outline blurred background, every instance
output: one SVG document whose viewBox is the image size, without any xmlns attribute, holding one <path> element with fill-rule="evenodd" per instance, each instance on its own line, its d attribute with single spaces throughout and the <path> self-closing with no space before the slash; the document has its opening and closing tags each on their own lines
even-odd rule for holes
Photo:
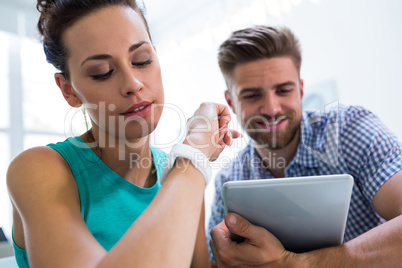
<svg viewBox="0 0 402 268">
<path fill-rule="evenodd" d="M 145 6 L 152 36 L 161 62 L 165 93 L 166 107 L 159 125 L 152 137 L 152 143 L 166 151 L 175 143 L 183 138 L 186 119 L 192 115 L 202 101 L 225 103 L 224 94 L 225 84 L 218 67 L 216 58 L 219 45 L 235 30 L 258 24 L 286 26 L 292 29 L 301 42 L 303 57 L 301 73 L 305 86 L 304 108 L 321 109 L 334 102 L 361 105 L 376 113 L 395 135 L 402 139 L 402 126 L 400 106 L 402 99 L 402 54 L 400 48 L 402 41 L 402 1 L 394 0 L 200 0 L 196 1 L 176 0 L 145 0 L 141 3 Z M 69 109 L 53 80 L 54 68 L 46 62 L 36 29 L 38 14 L 35 8 L 36 0 L 0 0 L 0 224 L 7 239 L 11 240 L 11 210 L 5 184 L 6 170 L 11 160 L 19 153 L 28 148 L 63 140 L 67 137 L 80 134 L 85 129 L 83 115 L 79 110 Z M 223 163 L 228 162 L 247 142 L 247 137 L 240 139 L 213 164 L 215 174 Z M 206 220 L 208 220 L 214 190 L 211 182 L 206 191 Z M 235 116 L 231 127 L 240 131 Z"/>
</svg>

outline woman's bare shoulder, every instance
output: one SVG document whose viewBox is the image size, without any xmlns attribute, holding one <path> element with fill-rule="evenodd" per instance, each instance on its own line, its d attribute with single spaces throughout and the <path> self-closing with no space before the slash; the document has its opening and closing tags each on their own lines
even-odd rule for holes
<svg viewBox="0 0 402 268">
<path fill-rule="evenodd" d="M 59 153 L 50 147 L 36 147 L 27 150 L 19 154 L 9 165 L 7 173 L 7 185 L 10 196 L 12 200 L 17 202 L 17 207 L 20 202 L 29 204 L 30 200 L 45 196 L 52 191 L 56 191 L 62 187 L 71 186 L 67 188 L 74 191 L 74 185 L 71 180 L 72 174 L 70 169 L 67 163 Z"/>
<path fill-rule="evenodd" d="M 62 156 L 52 148 L 46 147 L 36 147 L 23 152 L 14 159 L 10 165 L 7 174 L 7 185 L 13 207 L 13 230 L 14 240 L 19 247 L 26 249 L 34 256 L 30 261 L 34 260 L 52 259 L 55 255 L 55 251 L 60 256 L 72 252 L 67 250 L 61 254 L 57 249 L 61 240 L 64 245 L 76 246 L 77 241 L 88 241 L 94 245 L 98 244 L 87 228 L 81 214 L 78 189 L 70 168 Z"/>
<path fill-rule="evenodd" d="M 63 170 L 68 166 L 64 159 L 58 152 L 53 149 L 49 147 L 41 146 L 43 147 L 35 147 L 24 151 L 15 157 L 8 167 L 7 176 L 7 183 L 11 185 L 15 183 L 28 183 L 33 179 L 41 179 L 39 178 L 34 178 L 35 175 L 44 174 L 57 171 L 59 169 Z"/>
</svg>

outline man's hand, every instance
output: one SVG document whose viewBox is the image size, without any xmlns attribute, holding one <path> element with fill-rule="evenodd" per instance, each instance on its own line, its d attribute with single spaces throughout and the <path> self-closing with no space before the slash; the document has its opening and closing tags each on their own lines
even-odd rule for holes
<svg viewBox="0 0 402 268">
<path fill-rule="evenodd" d="M 211 238 L 210 245 L 218 267 L 289 267 L 289 261 L 294 258 L 295 254 L 285 250 L 283 246 L 277 238 L 270 233 L 264 228 L 253 225 L 245 219 L 234 213 L 229 213 L 221 223 L 214 227 L 211 231 Z M 234 234 L 241 236 L 245 238 L 244 242 L 239 243 L 232 241 L 229 237 L 229 230 Z"/>
</svg>

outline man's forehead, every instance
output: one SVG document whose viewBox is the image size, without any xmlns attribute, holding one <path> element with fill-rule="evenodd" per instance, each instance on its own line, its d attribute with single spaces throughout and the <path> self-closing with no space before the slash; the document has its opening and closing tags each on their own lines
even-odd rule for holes
<svg viewBox="0 0 402 268">
<path fill-rule="evenodd" d="M 279 71 L 287 71 L 291 72 L 293 71 L 297 72 L 296 66 L 291 57 L 287 56 L 280 56 L 282 57 L 265 58 L 247 62 L 237 64 L 234 68 L 232 72 L 232 76 L 237 76 L 241 75 L 246 72 L 249 74 L 256 73 L 256 74 L 263 71 L 268 71 L 272 72 Z"/>
<path fill-rule="evenodd" d="M 256 88 L 270 86 L 276 84 L 284 83 L 290 81 L 298 81 L 298 73 L 296 67 L 294 63 L 290 57 L 275 57 L 277 58 L 265 59 L 259 60 L 240 64 L 235 67 L 232 73 L 232 77 L 231 81 L 232 89 L 240 90 L 244 88 L 250 88 L 248 87 Z"/>
</svg>

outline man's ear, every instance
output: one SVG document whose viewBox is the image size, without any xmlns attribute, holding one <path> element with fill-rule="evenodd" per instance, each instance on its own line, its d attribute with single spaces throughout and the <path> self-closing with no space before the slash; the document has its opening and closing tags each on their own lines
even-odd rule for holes
<svg viewBox="0 0 402 268">
<path fill-rule="evenodd" d="M 229 91 L 227 89 L 225 92 L 225 98 L 227 103 L 233 112 L 234 113 L 236 114 L 235 109 L 233 103 L 233 101 L 230 95 L 231 95 Z"/>
<path fill-rule="evenodd" d="M 304 92 L 304 83 L 303 79 L 300 79 L 300 94 L 301 100 L 303 98 Z"/>
<path fill-rule="evenodd" d="M 63 95 L 63 96 L 70 106 L 75 107 L 80 107 L 82 104 L 81 100 L 77 97 L 69 81 L 65 78 L 63 74 L 59 73 L 56 73 L 54 77 L 56 82 L 56 83 L 60 89 Z"/>
</svg>

